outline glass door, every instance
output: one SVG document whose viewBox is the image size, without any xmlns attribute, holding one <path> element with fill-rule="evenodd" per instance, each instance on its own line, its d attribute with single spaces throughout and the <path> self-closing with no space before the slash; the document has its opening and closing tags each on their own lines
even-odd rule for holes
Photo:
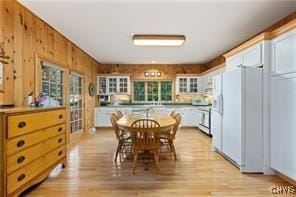
<svg viewBox="0 0 296 197">
<path fill-rule="evenodd" d="M 107 82 L 106 77 L 98 77 L 98 84 L 99 82 L 98 87 L 98 91 L 99 95 L 103 95 L 107 94 Z"/>
<path fill-rule="evenodd" d="M 119 78 L 119 92 L 122 93 L 128 93 L 128 78 L 124 77 L 125 78 Z"/>
<path fill-rule="evenodd" d="M 82 94 L 83 90 L 83 77 L 78 74 L 71 72 L 70 71 L 69 78 L 69 110 L 70 116 L 69 114 L 70 121 L 69 119 L 70 135 L 70 142 L 71 144 L 73 140 L 71 139 L 74 134 L 82 134 L 83 132 L 83 98 Z"/>
<path fill-rule="evenodd" d="M 190 78 L 190 93 L 197 93 L 198 91 L 198 79 L 196 78 Z"/>
<path fill-rule="evenodd" d="M 113 94 L 111 93 L 117 93 L 117 78 L 115 77 L 110 77 L 109 79 L 108 77 L 109 92 L 109 93 Z"/>
<path fill-rule="evenodd" d="M 187 93 L 187 78 L 179 78 L 179 92 L 182 93 Z"/>
</svg>

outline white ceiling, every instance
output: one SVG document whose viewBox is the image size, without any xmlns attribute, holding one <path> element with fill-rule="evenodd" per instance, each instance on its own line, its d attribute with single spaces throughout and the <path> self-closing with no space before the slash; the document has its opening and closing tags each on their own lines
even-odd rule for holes
<svg viewBox="0 0 296 197">
<path fill-rule="evenodd" d="M 21 0 L 21 3 L 31 10 L 41 18 L 52 26 L 101 63 L 136 64 L 150 64 L 153 60 L 160 64 L 205 63 L 230 49 L 250 37 L 260 32 L 267 27 L 296 10 L 296 0 L 287 1 L 255 0 L 244 1 L 234 0 L 230 1 L 216 0 L 190 0 L 113 0 L 30 0 Z M 132 34 L 184 34 L 186 37 L 186 41 L 182 47 L 134 47 L 132 41 Z"/>
</svg>

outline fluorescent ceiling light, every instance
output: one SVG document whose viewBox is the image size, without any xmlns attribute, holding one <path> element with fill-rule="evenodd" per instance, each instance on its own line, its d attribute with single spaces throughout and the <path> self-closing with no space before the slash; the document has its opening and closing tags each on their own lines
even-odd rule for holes
<svg viewBox="0 0 296 197">
<path fill-rule="evenodd" d="M 135 46 L 182 46 L 186 39 L 184 35 L 134 35 L 132 39 Z"/>
</svg>

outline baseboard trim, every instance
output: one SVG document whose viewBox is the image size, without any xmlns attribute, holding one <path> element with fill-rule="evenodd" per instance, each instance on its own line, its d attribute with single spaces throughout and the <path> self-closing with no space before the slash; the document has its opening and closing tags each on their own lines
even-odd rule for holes
<svg viewBox="0 0 296 197">
<path fill-rule="evenodd" d="M 293 185 L 296 186 L 296 180 L 294 180 L 281 173 L 277 171 L 276 172 L 275 174 L 277 174 L 275 175 L 283 179 Z"/>
</svg>

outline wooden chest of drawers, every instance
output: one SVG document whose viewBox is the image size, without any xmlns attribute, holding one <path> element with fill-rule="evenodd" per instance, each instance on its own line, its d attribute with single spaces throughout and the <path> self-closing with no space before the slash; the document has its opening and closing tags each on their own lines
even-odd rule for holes
<svg viewBox="0 0 296 197">
<path fill-rule="evenodd" d="M 67 143 L 66 120 L 66 110 L 62 107 L 56 108 L 20 108 L 4 109 L 0 110 L 0 163 L 0 196 L 16 196 L 29 187 L 45 179 L 49 174 L 58 164 L 62 164 L 65 168 L 67 160 Z"/>
</svg>

